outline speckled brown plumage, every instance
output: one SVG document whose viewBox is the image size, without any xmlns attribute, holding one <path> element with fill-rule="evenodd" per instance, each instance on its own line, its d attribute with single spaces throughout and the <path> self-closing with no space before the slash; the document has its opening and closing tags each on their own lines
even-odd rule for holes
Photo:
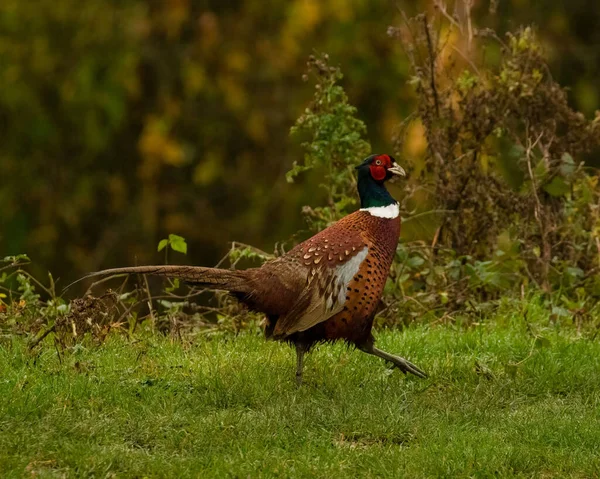
<svg viewBox="0 0 600 479">
<path fill-rule="evenodd" d="M 288 255 L 302 263 L 309 270 L 308 274 L 324 274 L 343 264 L 366 247 L 368 251 L 365 258 L 345 289 L 345 301 L 340 311 L 325 320 L 320 328 L 298 331 L 280 326 L 285 323 L 285 319 L 276 318 L 275 337 L 285 337 L 290 333 L 299 333 L 291 340 L 298 340 L 310 347 L 314 342 L 341 339 L 357 344 L 371 340 L 371 327 L 374 315 L 380 299 L 395 251 L 400 231 L 400 218 L 390 219 L 377 218 L 364 211 L 358 211 L 347 216 L 329 228 L 291 250 Z M 278 267 L 275 262 L 271 267 Z"/>
<path fill-rule="evenodd" d="M 394 255 L 400 232 L 400 218 L 392 219 L 383 219 L 374 217 L 364 212 L 357 212 L 356 226 L 363 229 L 362 235 L 368 248 L 367 256 L 347 287 L 347 300 L 342 311 L 338 313 L 325 323 L 325 338 L 331 340 L 342 338 L 357 344 L 371 340 L 371 329 L 375 313 L 380 300 Z"/>
<path fill-rule="evenodd" d="M 424 378 L 425 373 L 403 358 L 391 355 L 375 348 L 371 330 L 373 321 L 394 256 L 400 233 L 400 219 L 396 203 L 382 185 L 393 174 L 403 174 L 403 170 L 387 155 L 373 155 L 360 165 L 358 183 L 362 209 L 351 214 L 297 246 L 284 255 L 266 263 L 261 267 L 238 271 L 188 266 L 147 266 L 106 270 L 95 274 L 138 273 L 176 277 L 197 285 L 227 290 L 251 309 L 265 313 L 267 318 L 265 332 L 268 337 L 293 343 L 296 347 L 298 358 L 297 379 L 301 380 L 304 353 L 318 342 L 344 340 L 364 351 L 390 361 L 402 370 Z"/>
</svg>

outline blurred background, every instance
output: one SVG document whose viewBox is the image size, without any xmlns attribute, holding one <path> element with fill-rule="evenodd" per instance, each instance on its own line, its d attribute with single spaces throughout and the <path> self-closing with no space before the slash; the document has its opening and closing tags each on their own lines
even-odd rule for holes
<svg viewBox="0 0 600 479">
<path fill-rule="evenodd" d="M 341 0 L 252 0 L 237 1 L 153 0 L 2 0 L 0 7 L 0 257 L 27 252 L 38 275 L 50 270 L 64 284 L 88 272 L 108 267 L 163 262 L 164 256 L 156 251 L 158 241 L 173 232 L 188 239 L 188 256 L 172 260 L 213 266 L 229 249 L 228 241 L 237 240 L 272 252 L 276 241 L 286 240 L 303 227 L 301 205 L 316 204 L 323 194 L 314 176 L 301 177 L 293 185 L 285 182 L 285 173 L 302 154 L 299 145 L 289 138 L 289 130 L 312 97 L 313 84 L 301 81 L 309 54 L 324 50 L 345 74 L 343 85 L 368 128 L 368 138 L 376 152 L 391 152 L 394 127 L 415 108 L 408 61 L 399 43 L 387 35 L 387 26 L 401 23 L 403 10 L 410 15 L 433 8 L 429 1 Z M 480 26 L 490 26 L 501 32 L 528 24 L 537 25 L 555 80 L 568 87 L 571 104 L 590 117 L 600 105 L 600 3 L 588 0 L 501 0 L 491 3 L 476 0 L 473 12 Z M 407 148 L 422 148 L 424 139 L 417 136 Z"/>
</svg>

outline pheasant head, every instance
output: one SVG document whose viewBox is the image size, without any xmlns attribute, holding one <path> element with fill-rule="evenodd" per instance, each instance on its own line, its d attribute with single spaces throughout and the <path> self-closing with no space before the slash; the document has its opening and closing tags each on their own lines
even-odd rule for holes
<svg viewBox="0 0 600 479">
<path fill-rule="evenodd" d="M 399 212 L 398 202 L 390 195 L 384 185 L 386 181 L 395 176 L 405 176 L 405 172 L 403 168 L 397 164 L 393 157 L 386 155 L 371 155 L 364 160 L 360 165 L 355 168 L 358 170 L 358 178 L 357 185 L 361 203 L 361 210 L 366 211 L 373 215 L 388 218 L 394 218 L 398 216 Z"/>
</svg>

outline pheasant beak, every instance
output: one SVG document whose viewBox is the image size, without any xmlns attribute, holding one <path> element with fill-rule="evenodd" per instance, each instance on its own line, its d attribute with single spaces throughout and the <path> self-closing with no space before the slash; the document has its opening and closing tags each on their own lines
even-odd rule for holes
<svg viewBox="0 0 600 479">
<path fill-rule="evenodd" d="M 405 171 L 401 166 L 394 162 L 392 166 L 393 167 L 388 168 L 388 171 L 393 174 L 396 175 L 402 176 L 406 176 L 406 172 Z"/>
</svg>

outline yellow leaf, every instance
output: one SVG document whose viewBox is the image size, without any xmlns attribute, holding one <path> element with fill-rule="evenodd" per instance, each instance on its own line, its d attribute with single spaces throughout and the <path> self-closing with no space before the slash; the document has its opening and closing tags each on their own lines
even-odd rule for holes
<svg viewBox="0 0 600 479">
<path fill-rule="evenodd" d="M 200 65 L 195 63 L 188 63 L 184 68 L 184 72 L 183 76 L 186 92 L 191 95 L 195 95 L 199 93 L 203 88 L 206 82 L 206 76 L 204 68 Z"/>
<path fill-rule="evenodd" d="M 221 90 L 223 91 L 226 103 L 232 111 L 242 111 L 246 106 L 247 102 L 246 93 L 242 85 L 231 75 L 222 75 L 218 80 L 218 84 Z"/>
<path fill-rule="evenodd" d="M 185 161 L 185 157 L 183 149 L 179 143 L 174 140 L 168 139 L 163 152 L 163 159 L 164 163 L 174 166 L 181 166 Z"/>
<path fill-rule="evenodd" d="M 315 0 L 301 0 L 296 2 L 293 9 L 294 13 L 294 21 L 298 28 L 307 31 L 312 30 L 319 22 L 321 18 L 321 9 L 319 1 Z"/>
<path fill-rule="evenodd" d="M 228 66 L 230 70 L 237 72 L 242 72 L 246 71 L 250 62 L 250 58 L 245 52 L 241 51 L 232 51 L 227 55 L 226 60 Z"/>
<path fill-rule="evenodd" d="M 194 170 L 193 179 L 194 183 L 201 185 L 207 185 L 211 183 L 219 176 L 221 163 L 222 163 L 222 157 L 219 153 L 212 151 L 214 152 L 207 152 L 200 161 Z"/>
</svg>

